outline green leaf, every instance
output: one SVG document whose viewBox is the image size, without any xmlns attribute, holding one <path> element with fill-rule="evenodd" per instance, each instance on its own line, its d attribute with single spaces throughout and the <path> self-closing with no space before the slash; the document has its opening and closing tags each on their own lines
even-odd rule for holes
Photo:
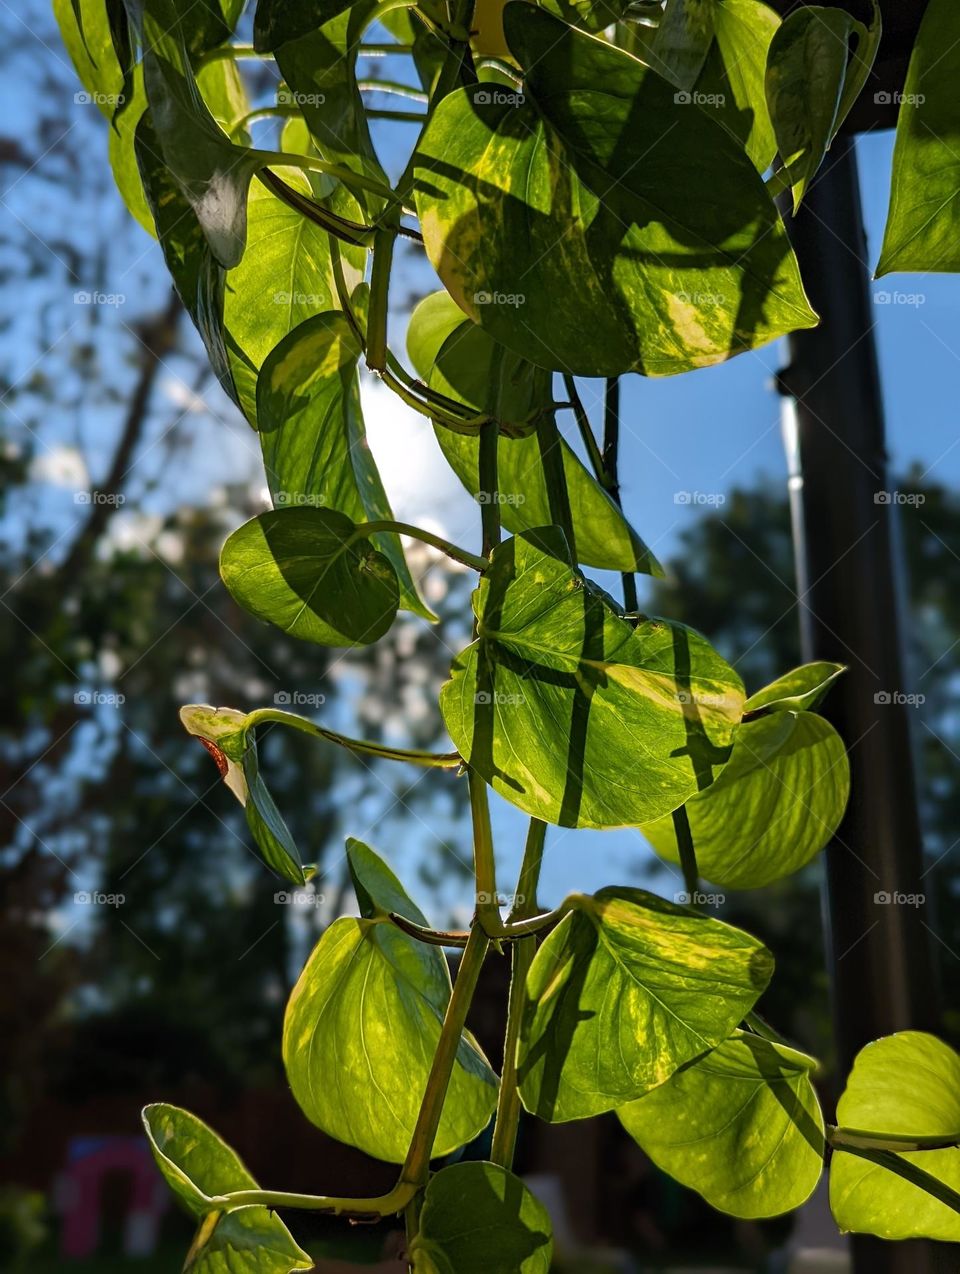
<svg viewBox="0 0 960 1274">
<path fill-rule="evenodd" d="M 268 867 L 292 883 L 303 884 L 306 878 L 298 849 L 260 774 L 257 746 L 253 733 L 249 731 L 247 714 L 228 708 L 214 708 L 208 705 L 187 705 L 180 710 L 181 722 L 190 734 L 199 738 L 215 760 L 226 785 L 234 794 L 244 809 L 248 826 L 259 848 L 261 857 Z"/>
<path fill-rule="evenodd" d="M 387 1161 L 402 1162 L 409 1148 L 450 993 L 450 977 L 442 951 L 414 940 L 383 917 L 356 919 L 344 916 L 329 927 L 313 951 L 291 995 L 284 1022 L 283 1058 L 293 1095 L 309 1119 L 329 1135 Z M 473 1139 L 487 1125 L 496 1103 L 496 1077 L 472 1037 L 466 1032 L 461 1040 L 432 1155 L 443 1156 Z M 386 867 L 370 868 L 371 849 L 353 843 L 350 848 L 352 868 L 373 885 L 374 893 L 405 915 L 421 915 L 391 873 L 385 881 Z M 362 905 L 367 905 L 366 886 L 360 890 Z"/>
<path fill-rule="evenodd" d="M 755 1003 L 772 976 L 773 958 L 757 939 L 733 927 L 672 904 L 642 890 L 620 887 L 568 898 L 571 910 L 540 946 L 528 975 L 518 1057 L 521 1098 L 527 1110 L 554 1123 L 582 1118 L 625 1105 L 665 1082 L 683 1065 L 726 1039 Z"/>
<path fill-rule="evenodd" d="M 291 4 L 289 0 L 257 0 L 254 24 L 254 46 L 258 52 L 273 52 L 283 44 L 307 35 L 350 8 L 354 0 L 301 0 L 296 4 Z"/>
<path fill-rule="evenodd" d="M 418 1233 L 411 1246 L 414 1274 L 493 1274 L 494 1269 L 515 1274 L 550 1274 L 552 1249 L 551 1226 L 547 1210 L 518 1177 L 501 1167 L 487 1162 L 466 1162 L 444 1168 L 432 1176 L 426 1188 Z"/>
<path fill-rule="evenodd" d="M 407 337 L 408 351 L 417 373 L 431 388 L 472 407 L 479 414 L 490 414 L 519 423 L 551 400 L 549 376 L 542 385 L 543 372 L 494 342 L 483 330 L 469 320 L 445 291 L 438 291 L 421 300 L 411 316 Z M 580 561 L 589 566 L 662 575 L 660 564 L 563 438 L 559 440 Z M 529 530 L 552 522 L 552 510 L 538 436 L 510 437 L 500 434 L 498 448 L 498 485 L 502 524 L 511 531 Z M 479 495 L 479 436 L 461 434 L 436 426 L 437 441 L 453 471 L 476 500 Z"/>
<path fill-rule="evenodd" d="M 714 783 L 685 803 L 700 873 L 713 883 L 731 888 L 759 888 L 801 869 L 832 839 L 842 818 L 849 794 L 849 765 L 842 739 L 827 721 L 813 713 L 778 712 L 742 724 L 736 732 L 732 756 Z M 676 863 L 682 861 L 671 816 L 640 826 L 660 857 Z"/>
<path fill-rule="evenodd" d="M 839 111 L 845 83 L 850 38 L 858 24 L 844 10 L 814 6 L 795 11 L 786 18 L 774 36 L 770 46 L 766 80 L 767 101 L 781 157 L 792 183 L 796 211 L 821 163 L 840 122 Z"/>
<path fill-rule="evenodd" d="M 957 9 L 952 0 L 929 0 L 912 53 L 899 111 L 893 162 L 891 198 L 877 277 L 896 271 L 960 272 L 960 162 L 955 141 L 960 133 L 960 95 L 956 92 L 960 76 L 960 45 L 957 40 Z"/>
<path fill-rule="evenodd" d="M 768 712 L 797 712 L 809 710 L 818 706 L 835 682 L 846 670 L 847 666 L 827 661 L 814 661 L 794 669 L 780 677 L 748 698 L 744 705 L 744 713 L 752 713 L 763 709 Z"/>
<path fill-rule="evenodd" d="M 344 313 L 327 311 L 306 320 L 281 341 L 266 359 L 257 382 L 257 415 L 266 475 L 275 505 L 317 504 L 335 510 L 356 522 L 393 520 L 393 515 L 367 441 L 359 394 L 357 362 L 361 353 L 359 342 Z M 429 620 L 435 619 L 418 594 L 397 535 L 377 534 L 370 541 L 390 562 L 399 580 L 401 606 Z"/>
<path fill-rule="evenodd" d="M 218 125 L 203 100 L 193 75 L 185 48 L 172 46 L 169 37 L 162 46 L 146 47 L 143 60 L 144 80 L 155 133 L 168 168 L 193 210 L 216 260 L 226 269 L 237 265 L 243 256 L 246 234 L 246 205 L 248 188 L 255 172 L 265 164 L 261 153 L 233 143 Z"/>
<path fill-rule="evenodd" d="M 716 1209 L 745 1219 L 771 1217 L 798 1207 L 812 1194 L 822 1174 L 825 1149 L 823 1118 L 811 1078 L 817 1061 L 792 1049 L 738 1030 L 718 1047 L 675 1072 L 663 1085 L 616 1111 L 624 1127 L 659 1168 L 689 1188 L 695 1189 Z"/>
<path fill-rule="evenodd" d="M 235 401 L 239 401 L 226 345 L 222 321 L 223 307 L 224 272 L 222 266 L 216 261 L 193 209 L 167 167 L 152 122 L 151 113 L 146 111 L 136 126 L 135 153 L 146 197 L 165 259 L 178 293 L 202 338 L 212 367 L 226 393 Z"/>
<path fill-rule="evenodd" d="M 331 509 L 304 507 L 275 510 L 255 517 L 233 532 L 222 548 L 220 563 L 221 577 L 234 598 L 252 614 L 296 637 L 326 645 L 349 646 L 373 643 L 387 631 L 395 619 L 399 603 L 397 575 L 388 559 L 371 545 L 348 517 Z"/>
<path fill-rule="evenodd" d="M 499 546 L 474 598 L 479 638 L 456 658 L 440 699 L 445 723 L 458 751 L 501 795 L 535 817 L 565 826 L 597 827 L 632 826 L 675 809 L 711 780 L 711 767 L 725 762 L 744 698 L 738 674 L 695 631 L 660 620 L 646 620 L 633 627 L 576 570 L 562 562 L 563 537 L 555 530 L 525 533 Z"/>
<path fill-rule="evenodd" d="M 630 6 L 630 0 L 546 0 L 541 7 L 572 25 L 593 33 L 599 33 L 623 18 Z M 495 0 L 490 6 L 496 8 Z"/>
<path fill-rule="evenodd" d="M 326 159 L 338 162 L 365 176 L 382 181 L 387 180 L 376 156 L 356 78 L 356 63 L 360 41 L 376 7 L 375 0 L 360 0 L 316 31 L 281 45 L 275 51 L 277 64 L 289 90 L 286 100 L 292 98 L 300 108 L 320 151 Z M 359 192 L 356 199 L 371 217 L 379 212 L 382 200 L 367 192 Z"/>
<path fill-rule="evenodd" d="M 904 1031 L 869 1043 L 858 1055 L 837 1108 L 838 1123 L 845 1128 L 884 1134 L 956 1136 L 960 1141 L 960 1055 L 933 1035 L 915 1031 Z M 830 1170 L 830 1204 L 840 1230 L 869 1233 L 891 1241 L 919 1237 L 954 1242 L 960 1241 L 960 1214 L 923 1189 L 877 1163 L 835 1149 Z M 901 1153 L 898 1158 L 956 1191 L 960 1191 L 960 1147 Z"/>
<path fill-rule="evenodd" d="M 459 89 L 442 100 L 421 138 L 415 161 L 416 202 L 429 258 L 458 305 L 494 339 L 543 367 L 589 376 L 609 376 L 632 370 L 662 376 L 713 364 L 817 320 L 804 296 L 796 262 L 775 206 L 740 143 L 706 112 L 676 99 L 675 88 L 628 54 L 566 25 L 534 5 L 511 2 L 504 12 L 510 49 L 526 70 L 522 104 L 517 94 L 478 87 Z"/>
<path fill-rule="evenodd" d="M 715 38 L 696 86 L 697 101 L 703 102 L 713 117 L 739 141 L 759 172 L 764 173 L 772 162 L 778 146 L 766 102 L 765 75 L 770 44 L 780 24 L 780 17 L 762 0 L 723 0 L 713 5 Z"/>
<path fill-rule="evenodd" d="M 658 25 L 656 35 L 649 49 L 650 64 L 659 74 L 682 90 L 688 91 L 693 88 L 703 67 L 713 39 L 715 10 L 724 7 L 713 0 L 667 0 L 665 11 Z"/>
<path fill-rule="evenodd" d="M 143 1122 L 150 1148 L 165 1180 L 186 1210 L 199 1219 L 206 1218 L 191 1252 L 193 1259 L 188 1268 L 195 1274 L 288 1274 L 292 1269 L 313 1269 L 313 1259 L 299 1247 L 280 1218 L 266 1207 L 250 1206 L 217 1217 L 210 1200 L 225 1194 L 258 1188 L 257 1183 L 237 1155 L 216 1133 L 194 1115 L 176 1106 L 158 1103 L 144 1107 Z"/>
<path fill-rule="evenodd" d="M 361 915 L 365 920 L 388 916 L 392 913 L 399 914 L 419 925 L 427 928 L 428 920 L 419 908 L 407 895 L 398 879 L 385 861 L 363 842 L 349 837 L 346 843 L 348 864 Z"/>
</svg>

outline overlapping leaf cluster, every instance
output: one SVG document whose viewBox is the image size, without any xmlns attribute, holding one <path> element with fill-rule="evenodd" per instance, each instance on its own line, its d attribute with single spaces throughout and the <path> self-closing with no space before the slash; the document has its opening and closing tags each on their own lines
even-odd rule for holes
<svg viewBox="0 0 960 1274">
<path fill-rule="evenodd" d="M 610 1111 L 662 1169 L 735 1217 L 767 1217 L 799 1206 L 816 1186 L 832 1143 L 831 1199 L 839 1225 L 891 1237 L 960 1238 L 958 1056 L 932 1037 L 906 1032 L 864 1050 L 839 1107 L 840 1127 L 825 1125 L 813 1081 L 817 1063 L 777 1037 L 753 1011 L 774 970 L 763 944 L 696 906 L 699 875 L 726 888 L 757 888 L 805 867 L 838 831 L 850 779 L 842 740 L 816 708 L 842 668 L 807 664 L 748 697 L 736 670 L 696 631 L 638 612 L 633 575 L 662 569 L 618 505 L 617 377 L 695 371 L 815 323 L 774 195 L 791 187 L 797 206 L 868 77 L 880 37 L 879 10 L 867 26 L 834 9 L 803 8 L 783 22 L 760 0 L 675 0 L 639 7 L 600 1 L 259 0 L 246 46 L 238 0 L 53 0 L 78 74 L 110 120 L 110 161 L 130 212 L 155 236 L 221 382 L 259 437 L 273 508 L 234 531 L 222 549 L 222 579 L 240 606 L 303 640 L 340 647 L 373 643 L 389 631 L 400 609 L 432 619 L 407 565 L 400 535 L 416 536 L 479 572 L 472 642 L 455 657 L 440 705 L 455 751 L 442 755 L 383 748 L 276 709 L 184 708 L 184 725 L 214 756 L 269 870 L 299 885 L 311 875 L 261 774 L 255 732 L 264 723 L 407 764 L 461 769 L 471 790 L 477 910 L 469 933 L 436 932 L 380 856 L 356 840 L 347 845 L 360 916 L 336 919 L 312 953 L 288 1002 L 282 1051 L 292 1091 L 307 1117 L 330 1135 L 401 1167 L 396 1189 L 376 1200 L 262 1191 L 235 1155 L 196 1118 L 173 1107 L 149 1106 L 144 1122 L 162 1173 L 199 1225 L 189 1268 L 284 1272 L 310 1264 L 273 1209 L 290 1207 L 366 1216 L 405 1212 L 412 1268 L 442 1274 L 546 1272 L 552 1243 L 547 1212 L 510 1170 L 520 1107 L 550 1122 Z M 955 269 L 960 178 L 952 145 L 959 32 L 949 0 L 932 0 L 914 54 L 898 131 L 892 204 L 881 268 Z M 483 510 L 479 553 L 395 521 L 365 435 L 360 389 L 363 364 L 433 427 L 446 460 Z M 548 828 L 640 828 L 667 862 L 682 866 L 685 902 L 612 886 L 541 913 L 535 896 Z M 463 1024 L 490 943 L 511 948 L 514 969 L 501 1078 Z M 407 365 L 391 346 L 387 324 L 392 259 L 398 237 L 420 244 L 443 285 L 411 314 Z M 532 819 L 514 911 L 501 917 L 487 803 L 490 788 Z M 400 180 L 390 183 L 370 123 L 385 114 L 411 128 Z M 430 1170 L 430 1159 L 463 1148 L 497 1112 L 490 1160 Z M 606 430 L 601 447 L 581 402 L 575 377 L 606 378 Z M 239 64 L 249 56 L 275 67 L 276 98 L 251 105 Z M 404 83 L 364 78 L 358 67 L 384 47 L 410 60 Z M 622 573 L 623 607 L 583 573 L 586 566 Z M 252 144 L 255 120 L 280 120 L 277 150 Z M 411 98 L 420 110 L 373 109 L 371 89 Z M 587 463 L 559 432 L 557 415 L 573 411 Z M 452 987 L 442 946 L 464 948 Z"/>
</svg>

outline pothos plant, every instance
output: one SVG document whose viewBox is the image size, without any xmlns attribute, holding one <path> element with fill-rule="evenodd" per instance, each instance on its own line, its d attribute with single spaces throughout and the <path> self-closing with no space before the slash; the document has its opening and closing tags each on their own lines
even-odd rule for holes
<svg viewBox="0 0 960 1274">
<path fill-rule="evenodd" d="M 401 609 L 432 619 L 405 561 L 401 535 L 422 539 L 477 573 L 473 641 L 455 658 L 439 704 L 454 750 L 442 755 L 353 740 L 286 710 L 184 707 L 183 724 L 213 755 L 269 870 L 296 885 L 311 877 L 259 768 L 257 728 L 289 728 L 326 744 L 463 776 L 472 815 L 476 910 L 467 933 L 434 930 L 380 855 L 355 839 L 347 847 L 360 916 L 338 918 L 321 937 L 290 996 L 282 1039 L 286 1075 L 305 1116 L 331 1136 L 399 1166 L 395 1187 L 377 1199 L 303 1195 L 261 1188 L 226 1143 L 194 1116 L 170 1105 L 148 1106 L 143 1119 L 161 1172 L 198 1223 L 189 1268 L 282 1274 L 311 1264 L 275 1211 L 305 1209 L 362 1219 L 403 1214 L 409 1262 L 417 1272 L 533 1274 L 549 1269 L 552 1246 L 547 1212 L 511 1170 L 520 1109 L 553 1123 L 612 1112 L 657 1165 L 726 1213 L 752 1219 L 786 1212 L 808 1199 L 830 1158 L 830 1197 L 838 1226 L 891 1238 L 960 1238 L 960 1056 L 933 1036 L 909 1031 L 869 1044 L 856 1060 L 832 1124 L 825 1123 L 812 1081 L 817 1062 L 783 1040 L 753 1009 L 773 974 L 773 957 L 757 939 L 699 910 L 698 880 L 756 889 L 804 867 L 829 841 L 844 811 L 850 778 L 843 743 L 816 709 L 842 667 L 821 662 L 796 669 L 748 696 L 737 672 L 693 629 L 639 612 L 634 575 L 661 569 L 618 505 L 619 376 L 687 373 L 816 323 L 774 196 L 791 191 L 796 208 L 866 79 L 880 39 L 880 12 L 864 25 L 837 8 L 802 8 L 783 22 L 759 0 L 320 0 L 258 0 L 251 46 L 234 38 L 243 0 L 53 0 L 64 38 L 86 88 L 110 121 L 110 160 L 129 210 L 154 235 L 223 386 L 258 433 L 274 508 L 237 528 L 222 547 L 222 580 L 242 607 L 306 641 L 341 647 L 377 642 Z M 960 22 L 951 0 L 931 0 L 913 53 L 896 142 L 891 210 L 880 270 L 960 267 L 956 163 Z M 365 437 L 357 377 L 361 362 L 431 425 L 450 467 L 482 506 L 482 544 L 469 550 L 394 520 Z M 551 828 L 639 828 L 685 878 L 685 903 L 618 885 L 542 910 L 537 887 Z M 410 317 L 406 363 L 387 339 L 391 266 L 398 237 L 420 245 L 443 284 Z M 490 949 L 509 953 L 513 968 L 499 1078 L 464 1024 Z M 529 814 L 529 830 L 510 914 L 501 913 L 488 789 Z M 409 126 L 409 153 L 397 182 L 388 180 L 369 123 L 383 117 Z M 276 99 L 251 107 L 239 65 L 248 58 L 275 66 Z M 432 1169 L 493 1121 L 491 1158 Z M 602 378 L 604 428 L 598 441 L 575 378 Z M 280 121 L 278 149 L 253 145 L 250 126 L 263 117 Z M 397 82 L 372 75 L 370 57 L 387 54 L 410 68 Z M 584 574 L 587 567 L 621 574 L 623 604 Z M 586 464 L 557 429 L 561 411 L 573 413 Z M 462 948 L 452 988 L 443 948 Z M 403 109 L 373 106 L 391 94 L 410 99 Z"/>
</svg>

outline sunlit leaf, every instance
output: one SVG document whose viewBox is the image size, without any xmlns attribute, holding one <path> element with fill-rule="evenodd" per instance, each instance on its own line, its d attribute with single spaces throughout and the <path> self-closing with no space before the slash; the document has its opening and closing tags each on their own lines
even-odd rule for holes
<svg viewBox="0 0 960 1274">
<path fill-rule="evenodd" d="M 838 1124 L 845 1128 L 881 1134 L 956 1137 L 960 1142 L 960 1056 L 949 1046 L 928 1033 L 905 1031 L 869 1043 L 858 1055 L 837 1108 Z M 830 1176 L 830 1202 L 835 1220 L 842 1230 L 867 1233 L 892 1240 L 922 1237 L 951 1242 L 960 1241 L 960 1213 L 882 1165 L 838 1149 L 832 1156 Z M 906 1163 L 956 1191 L 960 1191 L 960 1147 L 908 1152 L 899 1155 Z"/>
<path fill-rule="evenodd" d="M 300 0 L 292 5 L 289 0 L 257 0 L 254 24 L 254 46 L 260 52 L 273 52 L 282 44 L 309 34 L 351 7 L 352 0 Z"/>
<path fill-rule="evenodd" d="M 801 869 L 832 839 L 843 816 L 849 793 L 849 766 L 842 738 L 828 722 L 814 713 L 779 711 L 742 724 L 737 731 L 730 759 L 714 783 L 685 804 L 700 873 L 712 882 L 731 888 L 758 888 Z M 641 826 L 641 830 L 662 857 L 679 864 L 681 857 L 671 816 Z"/>
<path fill-rule="evenodd" d="M 307 1117 L 331 1136 L 390 1162 L 401 1162 L 406 1154 L 417 1118 L 450 993 L 450 977 L 441 950 L 418 942 L 380 915 L 373 918 L 340 918 L 327 929 L 308 961 L 290 997 L 284 1022 L 283 1045 L 284 1063 L 293 1094 Z M 463 1035 L 432 1154 L 444 1155 L 473 1139 L 487 1125 L 496 1103 L 496 1078 L 471 1035 Z M 352 841 L 347 850 L 365 884 L 360 901 L 365 906 L 378 898 L 409 918 L 421 916 L 393 875 L 371 867 L 372 850 Z"/>
<path fill-rule="evenodd" d="M 361 351 L 359 341 L 343 312 L 326 312 L 305 320 L 280 342 L 265 361 L 257 385 L 257 414 L 266 475 L 274 502 L 279 507 L 313 504 L 336 510 L 357 522 L 394 519 L 367 440 L 360 401 L 357 366 Z M 435 618 L 419 597 L 397 535 L 380 533 L 369 541 L 388 558 L 400 582 L 400 606 L 429 619 Z"/>
<path fill-rule="evenodd" d="M 504 12 L 508 40 L 525 73 L 523 96 L 481 85 L 452 92 L 441 102 L 420 141 L 415 170 L 416 199 L 428 256 L 460 308 L 501 344 L 546 368 L 593 376 L 634 370 L 661 376 L 713 364 L 789 331 L 815 324 L 783 226 L 761 179 L 739 142 L 705 111 L 677 99 L 675 88 L 628 54 L 566 25 L 536 6 L 512 2 Z"/>
<path fill-rule="evenodd" d="M 501 1167 L 488 1162 L 467 1162 L 445 1167 L 430 1179 L 424 1196 L 419 1231 L 411 1247 L 414 1274 L 494 1274 L 494 1269 L 515 1274 L 547 1274 L 551 1267 L 552 1244 L 550 1218 L 545 1208 L 518 1177 Z"/>
<path fill-rule="evenodd" d="M 878 276 L 898 271 L 960 272 L 960 95 L 956 92 L 960 77 L 960 44 L 957 40 L 956 5 L 950 0 L 929 0 L 913 49 L 900 104 L 893 161 L 891 198 L 880 261 L 876 272 Z"/>
<path fill-rule="evenodd" d="M 176 1106 L 158 1103 L 144 1107 L 143 1122 L 151 1150 L 164 1179 L 187 1211 L 202 1222 L 190 1267 L 194 1274 L 290 1274 L 293 1270 L 314 1268 L 312 1258 L 299 1247 L 280 1218 L 265 1206 L 249 1206 L 216 1217 L 209 1200 L 229 1193 L 258 1189 L 257 1183 L 236 1154 L 216 1133 L 194 1115 Z"/>
<path fill-rule="evenodd" d="M 520 422 L 551 401 L 549 375 L 500 346 L 468 319 L 444 291 L 428 295 L 413 312 L 408 329 L 408 353 L 419 375 L 431 388 L 503 420 Z M 662 567 L 563 438 L 559 440 L 580 561 L 584 564 L 614 570 L 662 574 Z M 498 450 L 498 486 L 502 524 L 509 530 L 522 531 L 551 523 L 552 513 L 539 436 L 534 434 L 518 437 L 500 436 Z M 449 464 L 475 500 L 479 497 L 479 437 L 436 427 L 438 442 Z"/>
<path fill-rule="evenodd" d="M 788 1047 L 739 1031 L 715 1049 L 676 1071 L 665 1083 L 616 1112 L 625 1128 L 660 1169 L 699 1193 L 716 1209 L 744 1218 L 770 1217 L 799 1207 L 813 1191 L 821 1176 L 825 1151 L 823 1118 L 811 1078 L 816 1061 Z"/>
<path fill-rule="evenodd" d="M 664 13 L 658 25 L 656 35 L 649 50 L 650 63 L 658 73 L 682 90 L 691 90 L 702 69 L 713 39 L 715 10 L 724 7 L 713 0 L 667 0 Z"/>
<path fill-rule="evenodd" d="M 221 577 L 235 599 L 253 614 L 296 637 L 326 645 L 359 645 L 374 642 L 390 628 L 399 606 L 399 587 L 393 567 L 345 515 L 327 508 L 297 507 L 274 510 L 257 516 L 233 532 L 224 545 L 220 561 Z"/>
<path fill-rule="evenodd" d="M 798 667 L 780 677 L 748 698 L 744 705 L 744 714 L 756 712 L 762 709 L 768 712 L 781 711 L 799 712 L 816 708 L 836 681 L 847 670 L 844 665 L 826 661 L 815 661 Z"/>
<path fill-rule="evenodd" d="M 642 890 L 617 887 L 567 899 L 572 909 L 541 944 L 529 973 L 518 1057 L 521 1095 L 527 1110 L 553 1122 L 582 1118 L 625 1105 L 666 1081 L 684 1064 L 726 1039 L 754 1004 L 772 976 L 773 958 L 758 940 L 740 930 L 662 900 Z"/>
<path fill-rule="evenodd" d="M 474 602 L 479 624 L 479 638 L 457 657 L 441 694 L 441 711 L 457 749 L 501 795 L 535 817 L 566 826 L 631 826 L 674 810 L 710 779 L 712 766 L 723 765 L 744 698 L 737 673 L 695 631 L 659 620 L 645 620 L 634 628 L 575 570 L 558 559 L 564 552 L 556 531 L 518 535 L 494 551 L 492 568 L 482 580 Z"/>
<path fill-rule="evenodd" d="M 773 161 L 777 145 L 766 102 L 765 75 L 770 44 L 780 24 L 779 16 L 761 0 L 723 0 L 712 5 L 715 39 L 691 97 L 694 104 L 700 104 L 740 141 L 759 172 L 764 172 Z"/>
</svg>

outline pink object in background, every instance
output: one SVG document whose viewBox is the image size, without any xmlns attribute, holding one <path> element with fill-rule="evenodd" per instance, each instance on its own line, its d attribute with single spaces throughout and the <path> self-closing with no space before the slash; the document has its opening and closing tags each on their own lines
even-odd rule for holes
<svg viewBox="0 0 960 1274">
<path fill-rule="evenodd" d="M 61 1253 L 64 1259 L 83 1259 L 95 1254 L 100 1243 L 103 1181 L 108 1174 L 125 1174 L 130 1180 L 129 1205 L 124 1219 L 123 1240 L 124 1255 L 133 1257 L 150 1255 L 156 1248 L 161 1221 L 170 1201 L 146 1143 L 141 1138 L 107 1136 L 77 1138 L 69 1142 L 66 1167 L 56 1182 L 55 1195 L 57 1209 L 62 1218 Z"/>
</svg>

